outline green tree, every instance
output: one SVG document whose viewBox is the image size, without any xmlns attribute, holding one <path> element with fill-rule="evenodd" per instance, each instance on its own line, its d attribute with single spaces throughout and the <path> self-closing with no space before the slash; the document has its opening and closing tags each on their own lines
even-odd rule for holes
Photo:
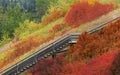
<svg viewBox="0 0 120 75">
<path fill-rule="evenodd" d="M 42 16 L 46 14 L 48 10 L 48 6 L 49 7 L 51 2 L 55 3 L 54 2 L 58 0 L 36 0 L 36 17 L 38 22 L 41 21 Z"/>
<path fill-rule="evenodd" d="M 14 34 L 14 30 L 18 27 L 19 27 L 19 23 L 21 23 L 25 21 L 23 20 L 30 19 L 30 14 L 28 13 L 23 12 L 25 11 L 21 11 L 19 5 L 15 6 L 17 7 L 11 8 L 11 6 L 8 6 L 7 11 L 6 13 L 2 13 L 1 11 L 0 16 L 0 21 L 1 19 L 0 24 L 0 29 L 1 29 L 0 33 L 1 37 L 0 35 L 1 38 L 4 32 L 8 33 L 9 38 L 10 37 L 14 37 L 13 32 Z"/>
</svg>

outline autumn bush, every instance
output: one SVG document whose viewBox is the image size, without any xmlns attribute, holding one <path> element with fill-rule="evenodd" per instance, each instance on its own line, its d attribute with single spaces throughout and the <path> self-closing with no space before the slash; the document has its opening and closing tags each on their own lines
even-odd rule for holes
<svg viewBox="0 0 120 75">
<path fill-rule="evenodd" d="M 118 38 L 120 35 L 120 20 L 115 21 L 117 22 L 112 23 L 105 27 L 97 33 L 90 34 L 86 33 L 82 33 L 84 34 L 80 35 L 79 40 L 78 40 L 76 45 L 72 46 L 68 51 L 68 56 L 69 54 L 72 55 L 73 60 L 76 60 L 80 58 L 85 59 L 91 59 L 89 58 L 100 56 L 100 55 L 109 51 L 109 48 L 118 48 L 120 45 L 120 38 Z"/>
<path fill-rule="evenodd" d="M 51 32 L 55 33 L 59 31 L 60 31 L 65 28 L 66 25 L 61 23 L 62 24 L 57 24 L 53 27 L 52 28 L 49 32 Z"/>
<path fill-rule="evenodd" d="M 117 75 L 118 73 L 118 71 L 120 66 L 119 62 L 120 64 L 120 56 L 119 58 L 120 54 L 120 49 L 118 48 L 119 49 L 115 49 L 111 52 L 106 53 L 99 57 L 95 58 L 92 59 L 92 60 L 86 64 L 82 64 L 81 66 L 79 60 L 78 62 L 74 61 L 73 60 L 74 63 L 73 64 L 69 64 L 69 62 L 67 65 L 63 65 L 66 67 L 63 67 L 62 71 L 63 69 L 63 71 L 61 75 Z"/>
<path fill-rule="evenodd" d="M 83 67 L 80 67 L 82 68 L 78 71 L 79 73 L 77 75 L 111 75 L 115 75 L 115 71 L 119 69 L 120 65 L 119 62 L 120 64 L 120 56 L 119 58 L 120 54 L 120 49 L 117 49 L 112 52 L 106 53 L 99 57 L 100 58 L 95 58 L 91 60 L 88 64 Z M 73 73 L 72 75 L 76 75 L 74 72 Z"/>
<path fill-rule="evenodd" d="M 45 25 L 61 17 L 64 17 L 65 13 L 63 10 L 56 10 L 58 9 L 55 10 L 52 12 L 51 13 L 49 16 L 44 19 L 43 19 L 41 23 L 43 24 L 41 25 Z"/>
<path fill-rule="evenodd" d="M 32 75 L 59 75 L 61 73 L 62 69 L 61 66 L 62 68 L 63 62 L 63 56 L 59 55 L 61 56 L 57 56 L 54 60 L 51 58 L 41 60 L 32 68 L 28 71 L 27 75 L 31 74 Z"/>
<path fill-rule="evenodd" d="M 87 2 L 80 2 L 82 3 L 77 3 L 73 5 L 67 14 L 65 19 L 65 23 L 69 25 L 72 25 L 70 24 L 77 26 L 78 26 L 83 23 L 94 20 L 95 19 L 109 12 L 114 9 L 114 5 L 110 4 L 102 4 L 97 2 L 93 5 L 92 5 Z"/>
</svg>

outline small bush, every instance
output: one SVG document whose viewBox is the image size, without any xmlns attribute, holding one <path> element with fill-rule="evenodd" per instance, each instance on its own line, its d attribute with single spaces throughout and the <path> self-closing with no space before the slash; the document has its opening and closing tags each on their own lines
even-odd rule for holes
<svg viewBox="0 0 120 75">
<path fill-rule="evenodd" d="M 65 24 L 57 24 L 48 32 L 57 32 L 62 30 L 65 26 Z"/>
<path fill-rule="evenodd" d="M 49 16 L 44 19 L 43 18 L 42 25 L 45 25 L 59 18 L 64 16 L 65 14 L 65 12 L 61 10 L 54 10 Z"/>
</svg>

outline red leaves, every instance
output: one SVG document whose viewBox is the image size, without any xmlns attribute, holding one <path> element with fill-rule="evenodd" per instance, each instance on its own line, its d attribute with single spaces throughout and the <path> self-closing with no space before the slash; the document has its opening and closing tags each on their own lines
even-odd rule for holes
<svg viewBox="0 0 120 75">
<path fill-rule="evenodd" d="M 118 73 L 120 65 L 119 62 L 120 64 L 120 49 L 113 49 L 112 51 L 114 52 L 109 52 L 104 54 L 101 56 L 97 58 L 93 58 L 90 62 L 87 63 L 89 64 L 83 65 L 85 64 L 80 64 L 80 61 L 76 62 L 77 61 L 71 61 L 75 63 L 69 63 L 64 65 L 62 71 L 63 69 L 62 75 L 112 75 L 120 73 L 119 71 Z"/>
<path fill-rule="evenodd" d="M 50 58 L 48 59 L 40 60 L 30 71 L 29 69 L 29 73 L 32 73 L 32 75 L 60 75 L 61 71 L 62 71 L 61 66 L 62 68 L 62 64 L 63 60 L 62 62 L 63 57 L 61 56 L 59 56 L 54 59 L 54 60 Z"/>
<path fill-rule="evenodd" d="M 113 75 L 113 73 L 114 73 L 116 69 L 118 69 L 119 66 L 120 68 L 120 64 L 118 67 L 118 63 L 119 63 L 120 63 L 120 57 L 117 56 L 120 56 L 120 51 L 116 50 L 114 52 L 108 53 L 107 53 L 103 55 L 98 58 L 94 59 L 91 61 L 86 65 L 80 69 L 79 74 L 80 75 Z M 118 57 L 119 59 L 119 60 L 115 58 Z M 117 63 L 113 63 L 116 62 L 117 62 Z"/>
<path fill-rule="evenodd" d="M 74 62 L 70 62 L 65 64 L 64 65 L 62 68 L 62 74 L 60 75 L 78 75 L 80 69 L 84 64 L 85 66 L 85 63 L 81 61 L 72 61 Z"/>
<path fill-rule="evenodd" d="M 120 38 L 119 39 L 120 35 L 120 32 L 119 34 L 120 30 L 120 20 L 117 21 L 113 23 L 112 23 L 106 27 L 102 30 L 97 33 L 90 34 L 86 33 L 84 33 L 81 35 L 80 36 L 78 41 L 76 45 L 70 48 L 68 52 L 68 56 L 71 56 L 72 54 L 72 60 L 76 60 L 80 58 L 85 59 L 99 56 L 103 54 L 104 53 L 108 52 L 111 47 L 114 48 L 119 48 L 120 44 L 120 40 L 119 42 Z"/>
<path fill-rule="evenodd" d="M 114 8 L 112 4 L 105 4 L 95 3 L 95 5 L 91 5 L 86 2 L 81 2 L 83 3 L 78 3 L 72 6 L 72 7 L 68 13 L 65 20 L 65 23 L 70 25 L 73 24 L 76 26 L 78 26 L 83 23 L 94 20 L 94 19 L 98 18 L 98 17 L 103 15 L 111 11 L 112 9 L 113 11 L 113 7 Z"/>
</svg>

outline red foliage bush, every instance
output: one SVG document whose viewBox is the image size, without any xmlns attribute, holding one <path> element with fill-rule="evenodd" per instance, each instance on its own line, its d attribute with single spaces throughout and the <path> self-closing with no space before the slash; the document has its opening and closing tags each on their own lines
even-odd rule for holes
<svg viewBox="0 0 120 75">
<path fill-rule="evenodd" d="M 57 24 L 48 32 L 57 32 L 61 30 L 65 27 L 65 24 Z"/>
<path fill-rule="evenodd" d="M 111 11 L 112 9 L 113 11 L 114 6 L 111 4 L 105 4 L 95 3 L 95 5 L 91 5 L 86 2 L 81 2 L 83 3 L 78 3 L 72 6 L 70 10 L 66 16 L 65 21 L 65 23 L 69 25 L 74 24 L 76 26 L 78 26 L 83 23 L 94 20 L 94 19 L 98 18 L 98 17 L 103 15 Z"/>
<path fill-rule="evenodd" d="M 72 46 L 68 51 L 68 55 L 71 56 L 72 54 L 72 59 L 75 60 L 79 59 L 80 58 L 85 59 L 99 56 L 104 53 L 108 52 L 109 51 L 108 49 L 112 47 L 113 48 L 119 48 L 120 44 L 120 38 L 117 37 L 120 37 L 120 32 L 119 34 L 120 30 L 120 20 L 119 20 L 115 22 L 110 24 L 106 27 L 102 29 L 102 30 L 97 33 L 90 34 L 86 33 L 84 33 L 81 35 L 80 36 L 76 45 Z"/>
<path fill-rule="evenodd" d="M 86 64 L 81 60 L 77 61 L 75 61 L 69 62 L 63 65 L 62 70 L 61 74 L 62 73 L 61 75 L 72 75 L 73 72 L 75 74 L 73 75 L 78 75 L 80 68 Z"/>
<path fill-rule="evenodd" d="M 115 50 L 114 52 L 104 54 L 98 58 L 94 59 L 88 63 L 88 64 L 81 68 L 78 75 L 115 75 L 115 71 L 120 67 L 120 57 L 117 56 L 120 56 L 120 51 Z M 72 74 L 74 75 L 76 73 Z"/>
<path fill-rule="evenodd" d="M 63 58 L 64 60 L 63 56 L 59 55 L 61 56 L 57 56 L 54 60 L 52 58 L 40 60 L 35 66 L 28 71 L 28 74 L 37 75 L 59 75 L 61 73 L 62 69 L 61 68 L 63 64 Z"/>
<path fill-rule="evenodd" d="M 65 12 L 61 10 L 56 10 L 54 11 L 46 18 L 42 21 L 42 25 L 45 25 L 59 18 L 64 16 L 65 14 Z"/>
</svg>

